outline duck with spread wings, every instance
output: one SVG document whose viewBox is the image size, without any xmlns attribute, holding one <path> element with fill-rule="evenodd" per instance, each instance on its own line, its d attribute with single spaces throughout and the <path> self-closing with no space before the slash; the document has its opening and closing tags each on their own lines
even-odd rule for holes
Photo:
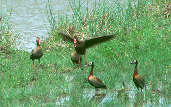
<svg viewBox="0 0 171 107">
<path fill-rule="evenodd" d="M 73 43 L 74 45 L 74 51 L 71 55 L 71 59 L 74 64 L 79 64 L 79 67 L 81 67 L 81 55 L 84 55 L 85 64 L 87 64 L 85 55 L 86 51 L 86 49 L 91 47 L 97 44 L 99 44 L 110 40 L 116 36 L 114 35 L 109 35 L 101 36 L 89 39 L 83 40 L 78 40 L 78 38 L 76 36 L 72 37 L 67 34 L 66 34 L 62 32 L 58 32 L 58 34 L 62 36 L 64 40 L 66 40 Z"/>
</svg>

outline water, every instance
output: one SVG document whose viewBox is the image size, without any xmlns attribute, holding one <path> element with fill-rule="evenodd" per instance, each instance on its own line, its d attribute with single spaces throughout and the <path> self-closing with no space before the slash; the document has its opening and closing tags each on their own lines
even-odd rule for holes
<svg viewBox="0 0 171 107">
<path fill-rule="evenodd" d="M 8 15 L 11 11 L 11 15 L 9 19 L 10 24 L 12 25 L 13 33 L 18 34 L 20 35 L 16 42 L 17 42 L 17 46 L 16 48 L 30 52 L 35 46 L 35 40 L 38 35 L 43 41 L 49 37 L 48 32 L 50 30 L 50 26 L 48 21 L 47 18 L 46 7 L 48 0 L 2 0 L 1 7 L 1 16 L 3 16 L 5 12 L 8 12 Z M 64 0 L 50 0 L 52 5 L 54 9 L 54 11 L 58 11 L 60 13 L 66 14 L 70 14 L 70 11 L 66 8 L 68 3 Z"/>
<path fill-rule="evenodd" d="M 73 87 L 78 86 L 81 84 L 77 82 L 79 81 L 74 80 L 79 76 L 84 76 L 86 75 L 82 72 L 80 72 L 80 75 L 75 75 L 64 73 L 66 74 L 61 74 L 65 81 L 68 85 L 64 84 L 68 87 L 63 91 L 68 93 L 59 94 L 59 96 L 57 96 L 55 104 L 58 106 L 69 106 L 73 100 L 73 98 L 77 98 L 77 96 L 80 100 L 80 102 L 83 101 L 80 99 L 83 99 L 91 103 L 91 102 L 97 104 L 97 107 L 106 107 L 107 104 L 125 105 L 128 107 L 139 107 L 157 106 L 163 106 L 161 105 L 167 106 L 165 105 L 169 106 L 168 103 L 169 98 L 163 95 L 163 94 L 156 90 L 152 91 L 151 88 L 151 84 L 145 84 L 149 87 L 145 89 L 142 92 L 137 90 L 132 80 L 131 82 L 131 86 L 127 84 L 126 83 L 126 88 L 110 89 L 103 90 L 95 91 L 94 87 L 92 87 L 88 82 L 81 85 L 87 86 L 80 89 L 77 89 Z M 72 92 L 76 93 L 78 94 L 72 94 Z M 80 104 L 84 104 L 82 103 L 80 103 Z"/>
<path fill-rule="evenodd" d="M 7 11 L 9 15 L 11 13 L 9 20 L 9 22 L 12 26 L 13 32 L 14 33 L 18 35 L 19 33 L 19 37 L 16 41 L 17 45 L 16 49 L 24 50 L 30 52 L 35 46 L 35 41 L 38 36 L 42 39 L 40 40 L 46 40 L 49 36 L 48 31 L 49 33 L 50 27 L 47 16 L 47 10 L 46 6 L 48 2 L 48 0 L 1 0 L 0 5 L 1 3 L 1 13 L 0 15 L 3 16 Z M 62 14 L 67 14 L 68 16 L 72 15 L 72 12 L 70 8 L 68 0 L 49 0 L 53 9 L 53 10 L 55 13 L 55 15 Z M 88 1 L 89 5 L 87 5 L 91 8 L 93 3 L 91 2 L 98 2 L 101 0 L 93 0 L 95 1 L 90 0 Z M 121 0 L 120 2 L 123 7 L 126 7 L 127 0 Z M 81 4 L 84 6 L 86 6 L 87 1 L 81 0 Z M 111 1 L 111 5 L 113 3 L 115 3 Z"/>
</svg>

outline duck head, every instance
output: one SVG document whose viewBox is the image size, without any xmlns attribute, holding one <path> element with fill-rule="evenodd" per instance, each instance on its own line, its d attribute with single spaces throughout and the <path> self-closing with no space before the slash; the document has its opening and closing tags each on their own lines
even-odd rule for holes
<svg viewBox="0 0 171 107">
<path fill-rule="evenodd" d="M 95 62 L 91 62 L 87 65 L 90 66 L 91 66 L 90 76 L 91 75 L 93 75 L 94 63 Z"/>
<path fill-rule="evenodd" d="M 90 62 L 90 64 L 93 68 L 94 66 L 94 62 Z"/>
<path fill-rule="evenodd" d="M 131 60 L 133 61 L 129 64 L 136 64 L 137 66 L 138 62 L 138 61 L 134 59 L 135 60 Z"/>
<path fill-rule="evenodd" d="M 40 37 L 37 37 L 36 44 L 37 42 L 37 46 L 40 46 Z"/>
<path fill-rule="evenodd" d="M 74 47 L 78 46 L 76 45 L 77 43 L 77 39 L 74 39 Z"/>
<path fill-rule="evenodd" d="M 76 36 L 74 36 L 74 47 L 78 47 L 77 46 L 79 43 L 78 37 Z"/>
<path fill-rule="evenodd" d="M 84 66 L 93 66 L 94 68 L 94 62 L 91 62 L 86 65 Z"/>
</svg>

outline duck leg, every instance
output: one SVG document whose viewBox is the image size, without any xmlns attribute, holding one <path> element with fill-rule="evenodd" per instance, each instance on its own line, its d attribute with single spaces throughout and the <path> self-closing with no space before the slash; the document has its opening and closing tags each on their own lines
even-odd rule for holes
<svg viewBox="0 0 171 107">
<path fill-rule="evenodd" d="M 32 65 L 34 66 L 34 59 Z"/>
<path fill-rule="evenodd" d="M 39 66 L 40 64 L 40 59 L 38 59 L 39 61 Z"/>
<path fill-rule="evenodd" d="M 79 54 L 79 60 L 78 65 L 79 63 L 79 68 L 81 68 L 81 56 Z"/>
<path fill-rule="evenodd" d="M 34 68 L 35 66 L 34 65 L 34 61 L 33 59 L 32 67 Z"/>
<path fill-rule="evenodd" d="M 142 88 L 141 90 L 140 88 L 141 92 L 143 92 Z"/>
<path fill-rule="evenodd" d="M 39 61 L 39 66 L 43 66 L 40 64 L 40 59 L 38 59 Z"/>
<path fill-rule="evenodd" d="M 87 65 L 86 55 L 84 55 L 85 65 Z"/>
</svg>

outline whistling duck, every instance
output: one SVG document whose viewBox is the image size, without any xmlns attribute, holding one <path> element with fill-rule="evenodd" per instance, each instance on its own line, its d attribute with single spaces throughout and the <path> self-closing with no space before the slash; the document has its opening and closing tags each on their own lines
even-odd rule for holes
<svg viewBox="0 0 171 107">
<path fill-rule="evenodd" d="M 74 50 L 72 54 L 71 52 L 71 59 L 74 64 L 80 64 L 81 63 L 82 58 L 80 57 L 78 53 Z M 79 62 L 79 56 L 80 58 L 80 63 Z"/>
<path fill-rule="evenodd" d="M 95 89 L 101 88 L 106 89 L 107 88 L 105 84 L 98 78 L 93 75 L 94 63 L 95 62 L 92 62 L 88 65 L 91 65 L 91 69 L 90 73 L 88 77 L 88 81 L 91 85 L 95 87 Z"/>
<path fill-rule="evenodd" d="M 84 55 L 85 63 L 86 64 L 87 64 L 85 56 L 86 50 L 88 48 L 92 47 L 94 45 L 107 41 L 115 37 L 115 35 L 109 35 L 97 37 L 91 39 L 83 40 L 78 40 L 78 39 L 75 35 L 73 39 L 71 36 L 70 36 L 64 33 L 60 32 L 57 33 L 62 36 L 64 40 L 67 40 L 74 43 L 74 54 L 72 54 L 71 58 L 73 62 L 78 62 L 80 68 L 81 66 L 81 55 Z"/>
<path fill-rule="evenodd" d="M 42 48 L 41 50 L 40 43 L 40 37 L 37 37 L 36 43 L 37 41 L 37 47 L 36 48 L 32 50 L 32 52 L 30 56 L 30 60 L 31 58 L 33 62 L 33 67 L 34 65 L 34 60 L 37 59 L 39 60 L 39 65 L 40 63 L 40 59 L 43 55 Z"/>
<path fill-rule="evenodd" d="M 137 86 L 137 89 L 141 88 L 141 91 L 143 89 L 145 85 L 145 81 L 144 80 L 139 74 L 137 69 L 138 61 L 137 60 L 133 60 L 131 63 L 131 64 L 135 64 L 134 72 L 133 77 L 133 83 L 134 81 L 136 88 Z"/>
</svg>

